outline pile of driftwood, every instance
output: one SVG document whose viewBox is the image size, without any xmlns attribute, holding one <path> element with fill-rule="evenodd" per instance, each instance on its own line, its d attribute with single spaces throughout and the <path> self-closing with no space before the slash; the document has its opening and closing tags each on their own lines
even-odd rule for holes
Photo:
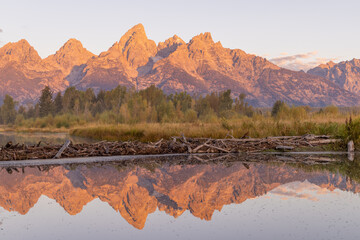
<svg viewBox="0 0 360 240">
<path fill-rule="evenodd" d="M 191 154 L 196 153 L 229 153 L 252 152 L 259 152 L 272 149 L 281 151 L 290 150 L 300 147 L 312 147 L 339 142 L 340 140 L 331 138 L 330 136 L 305 135 L 303 136 L 292 136 L 270 137 L 260 139 L 256 138 L 239 139 L 233 138 L 218 139 L 198 138 L 174 137 L 170 140 L 161 140 L 155 143 L 144 143 L 135 141 L 131 142 L 110 142 L 104 141 L 91 144 L 72 144 L 69 140 L 63 145 L 53 145 L 40 142 L 36 145 L 31 146 L 23 144 L 12 144 L 11 142 L 0 148 L 0 160 L 6 161 L 13 160 L 38 159 L 64 158 L 75 157 L 115 156 L 116 155 L 138 155 L 161 154 L 187 153 Z"/>
</svg>

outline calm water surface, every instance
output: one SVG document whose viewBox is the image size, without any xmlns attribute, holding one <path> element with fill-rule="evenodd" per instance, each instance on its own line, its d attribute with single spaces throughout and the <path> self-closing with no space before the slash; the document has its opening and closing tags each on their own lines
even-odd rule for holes
<svg viewBox="0 0 360 240">
<path fill-rule="evenodd" d="M 89 139 L 71 136 L 65 133 L 39 133 L 41 132 L 27 133 L 5 132 L 0 132 L 0 146 L 2 146 L 9 142 L 24 144 L 36 144 L 40 141 L 44 143 L 58 144 L 62 144 L 68 139 L 69 139 L 74 143 L 83 143 L 94 142 L 94 141 Z"/>
<path fill-rule="evenodd" d="M 196 239 L 359 239 L 360 215 L 360 185 L 356 167 L 358 163 L 348 163 L 344 165 L 314 166 L 288 165 L 276 163 L 247 163 L 237 162 L 227 163 L 187 164 L 175 162 L 157 164 L 127 165 L 116 163 L 17 168 L 10 171 L 4 167 L 0 171 L 0 240 L 32 239 Z"/>
</svg>

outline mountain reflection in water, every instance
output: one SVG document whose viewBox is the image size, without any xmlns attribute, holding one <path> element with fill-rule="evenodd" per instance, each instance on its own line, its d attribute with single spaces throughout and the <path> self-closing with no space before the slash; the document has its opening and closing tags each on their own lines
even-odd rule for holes
<svg viewBox="0 0 360 240">
<path fill-rule="evenodd" d="M 360 185 L 347 177 L 334 171 L 321 170 L 309 171 L 309 169 L 281 164 L 257 163 L 248 163 L 234 162 L 229 165 L 222 163 L 181 165 L 166 163 L 156 166 L 149 165 L 121 167 L 115 163 L 105 164 L 67 166 L 33 167 L 18 168 L 14 171 L 7 171 L 4 167 L 0 172 L 0 207 L 8 211 L 15 211 L 25 216 L 36 204 L 41 196 L 45 196 L 56 201 L 68 214 L 73 215 L 79 214 L 85 205 L 96 199 L 107 203 L 125 219 L 129 224 L 138 229 L 143 229 L 148 216 L 158 210 L 177 218 L 187 211 L 197 218 L 209 221 L 211 220 L 215 210 L 221 211 L 224 206 L 234 203 L 240 204 L 247 200 L 270 193 L 280 195 L 285 199 L 289 197 L 296 197 L 316 200 L 316 196 L 312 196 L 307 193 L 302 193 L 303 189 L 316 187 L 318 192 L 338 189 L 355 193 L 360 192 Z"/>
</svg>

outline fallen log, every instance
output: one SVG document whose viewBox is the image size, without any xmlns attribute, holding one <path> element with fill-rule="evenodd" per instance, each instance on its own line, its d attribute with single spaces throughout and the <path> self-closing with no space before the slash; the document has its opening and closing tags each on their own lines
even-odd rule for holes
<svg viewBox="0 0 360 240">
<path fill-rule="evenodd" d="M 292 150 L 295 148 L 291 146 L 276 146 L 276 149 L 279 150 L 285 151 L 286 150 Z"/>
<path fill-rule="evenodd" d="M 341 140 L 339 139 L 324 139 L 326 140 L 321 140 L 309 141 L 309 143 L 313 145 L 314 144 L 325 144 L 334 143 L 341 142 Z"/>
<path fill-rule="evenodd" d="M 212 145 L 206 144 L 204 144 L 204 146 L 218 150 L 222 152 L 230 153 L 231 151 L 218 147 Z"/>
<path fill-rule="evenodd" d="M 56 159 L 60 158 L 62 154 L 65 150 L 70 144 L 72 142 L 69 140 L 67 140 L 58 152 L 54 157 L 54 159 Z M 37 147 L 41 144 L 39 143 Z"/>
</svg>

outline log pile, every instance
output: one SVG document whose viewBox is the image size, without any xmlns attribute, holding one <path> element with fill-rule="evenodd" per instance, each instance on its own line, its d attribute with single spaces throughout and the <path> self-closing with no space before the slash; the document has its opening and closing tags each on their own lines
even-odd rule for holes
<svg viewBox="0 0 360 240">
<path fill-rule="evenodd" d="M 64 158 L 75 157 L 115 156 L 118 155 L 138 155 L 161 154 L 166 154 L 187 153 L 191 154 L 198 153 L 225 153 L 260 152 L 273 149 L 280 151 L 292 150 L 301 147 L 315 147 L 320 145 L 336 143 L 340 141 L 339 139 L 333 139 L 329 136 L 306 135 L 302 136 L 284 136 L 278 137 L 256 138 L 237 139 L 230 136 L 232 138 L 218 139 L 198 138 L 174 137 L 170 140 L 161 140 L 155 143 L 144 143 L 135 141 L 131 142 L 110 142 L 104 141 L 96 143 L 90 144 L 85 143 L 81 144 L 73 144 L 68 141 L 63 145 L 52 145 L 39 142 L 38 144 L 31 146 L 23 144 L 12 144 L 11 142 L 0 148 L 0 160 L 5 161 L 15 160 L 38 159 Z"/>
</svg>

